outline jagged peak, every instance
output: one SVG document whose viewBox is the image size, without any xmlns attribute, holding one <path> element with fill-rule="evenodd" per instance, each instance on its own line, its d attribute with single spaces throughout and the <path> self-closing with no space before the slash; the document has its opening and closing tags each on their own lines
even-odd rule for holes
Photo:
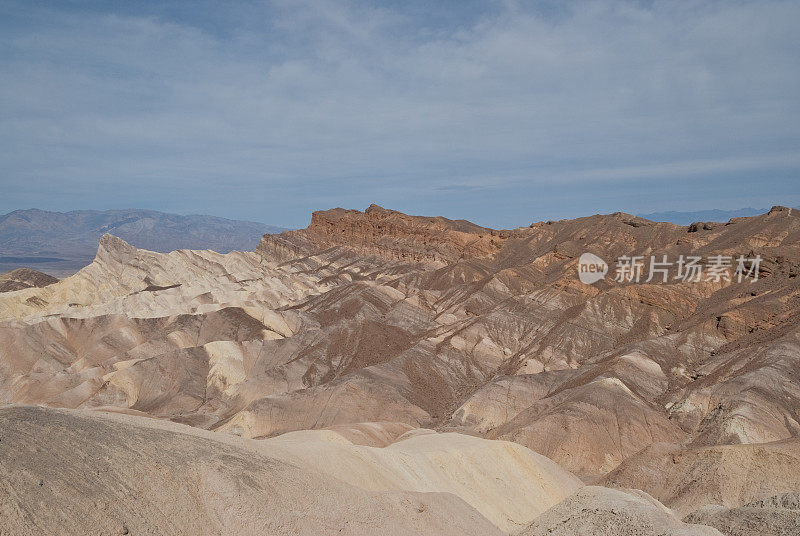
<svg viewBox="0 0 800 536">
<path fill-rule="evenodd" d="M 618 219 L 633 219 L 638 217 L 632 214 L 619 211 L 618 211 L 611 214 L 609 215 L 611 216 Z"/>
<path fill-rule="evenodd" d="M 117 257 L 121 255 L 128 255 L 133 253 L 138 250 L 126 241 L 116 236 L 109 233 L 104 233 L 100 239 L 96 256 L 96 260 L 106 255 L 106 254 L 112 257 Z"/>
<path fill-rule="evenodd" d="M 365 213 L 376 212 L 395 212 L 390 210 L 389 210 L 379 205 L 372 203 L 365 211 Z"/>
<path fill-rule="evenodd" d="M 786 213 L 791 214 L 793 211 L 793 209 L 789 207 L 779 205 L 775 205 L 777 206 L 774 206 L 769 210 L 767 214 L 771 215 L 779 213 Z"/>
</svg>

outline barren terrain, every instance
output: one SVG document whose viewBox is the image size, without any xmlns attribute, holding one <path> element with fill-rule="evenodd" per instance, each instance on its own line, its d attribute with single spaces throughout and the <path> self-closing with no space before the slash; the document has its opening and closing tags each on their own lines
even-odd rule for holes
<svg viewBox="0 0 800 536">
<path fill-rule="evenodd" d="M 191 534 L 745 534 L 748 526 L 770 526 L 768 534 L 791 534 L 798 522 L 796 496 L 800 483 L 800 212 L 779 206 L 759 216 L 681 226 L 654 222 L 622 213 L 532 224 L 512 230 L 492 230 L 461 220 L 409 216 L 373 205 L 364 212 L 339 209 L 315 213 L 307 229 L 264 236 L 255 251 L 222 254 L 207 250 L 145 251 L 109 234 L 102 236 L 94 262 L 73 276 L 0 293 L 0 450 L 2 534 L 41 534 L 69 526 L 72 533 Z M 678 278 L 615 282 L 613 261 L 624 255 L 761 257 L 756 279 L 684 281 Z M 578 258 L 588 251 L 613 264 L 606 279 L 589 286 L 578 280 Z"/>
</svg>

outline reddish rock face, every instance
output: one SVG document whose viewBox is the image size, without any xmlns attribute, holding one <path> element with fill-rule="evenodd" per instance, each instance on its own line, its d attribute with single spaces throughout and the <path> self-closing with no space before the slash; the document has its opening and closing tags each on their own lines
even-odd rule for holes
<svg viewBox="0 0 800 536">
<path fill-rule="evenodd" d="M 375 256 L 394 261 L 444 263 L 454 262 L 464 257 L 487 258 L 497 253 L 508 236 L 507 232 L 484 228 L 463 220 L 456 221 L 438 217 L 432 218 L 410 216 L 372 204 L 366 211 L 338 209 L 314 212 L 309 227 L 304 230 L 283 233 L 278 240 L 274 235 L 267 235 L 262 241 L 261 250 L 268 250 L 269 246 L 264 243 L 279 240 L 300 245 L 311 245 L 319 249 L 341 246 L 365 256 Z"/>
</svg>

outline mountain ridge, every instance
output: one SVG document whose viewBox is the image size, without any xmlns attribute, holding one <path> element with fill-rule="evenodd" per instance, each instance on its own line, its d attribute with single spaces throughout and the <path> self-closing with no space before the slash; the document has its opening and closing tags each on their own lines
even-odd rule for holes
<svg viewBox="0 0 800 536">
<path fill-rule="evenodd" d="M 737 209 L 713 209 L 694 211 L 660 211 L 649 213 L 638 214 L 639 217 L 654 221 L 661 221 L 673 223 L 681 225 L 688 225 L 698 222 L 725 222 L 737 217 L 750 217 L 765 213 L 769 209 L 748 207 Z"/>
<path fill-rule="evenodd" d="M 644 491 L 648 496 L 588 490 L 541 513 L 543 525 L 529 525 L 532 535 L 563 524 L 601 528 L 626 507 L 631 524 L 662 511 L 660 534 L 688 534 L 680 518 L 710 504 L 730 509 L 729 516 L 750 516 L 747 505 L 796 489 L 800 478 L 796 455 L 800 439 L 800 213 L 779 205 L 758 216 L 693 226 L 654 222 L 625 213 L 535 223 L 512 230 L 493 230 L 458 220 L 413 216 L 371 205 L 366 211 L 335 209 L 317 212 L 306 229 L 264 235 L 254 251 L 217 252 L 184 250 L 161 253 L 139 249 L 108 233 L 101 236 L 93 262 L 69 278 L 41 288 L 28 288 L 0 294 L 0 404 L 49 406 L 74 411 L 126 413 L 262 442 L 321 440 L 341 444 L 340 436 L 397 452 L 399 443 L 422 434 L 440 433 L 433 457 L 465 460 L 466 443 L 446 439 L 468 436 L 514 443 L 542 455 L 586 483 Z M 579 280 L 578 264 L 586 251 L 610 261 L 621 256 L 759 257 L 761 262 L 749 279 L 728 278 L 615 280 L 613 275 L 589 285 Z M 394 467 L 394 454 L 321 445 L 292 461 L 307 469 L 338 449 L 349 462 L 343 468 L 320 466 L 327 473 L 367 489 L 378 485 L 372 478 L 358 479 L 367 466 Z M 507 491 L 495 474 L 479 464 L 468 466 L 477 490 L 485 477 Z M 513 503 L 485 512 L 500 528 Z M 515 518 L 512 526 L 519 531 L 539 511 Z M 608 506 L 583 514 L 595 496 Z M 459 486 L 472 505 L 473 492 Z"/>
<path fill-rule="evenodd" d="M 234 250 L 252 250 L 265 232 L 280 232 L 286 229 L 257 222 L 241 221 L 205 215 L 179 215 L 145 209 L 93 210 L 80 210 L 65 212 L 54 212 L 37 209 L 15 210 L 0 216 L 0 272 L 35 264 L 38 270 L 61 276 L 70 274 L 91 262 L 99 239 L 104 233 L 112 232 L 135 246 L 154 251 L 167 252 L 178 249 L 210 249 L 224 253 Z"/>
</svg>

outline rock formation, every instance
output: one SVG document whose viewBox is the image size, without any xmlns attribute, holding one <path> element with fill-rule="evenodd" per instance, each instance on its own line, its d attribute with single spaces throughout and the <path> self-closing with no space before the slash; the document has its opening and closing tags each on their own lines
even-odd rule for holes
<svg viewBox="0 0 800 536">
<path fill-rule="evenodd" d="M 690 227 L 648 221 L 624 213 L 534 224 L 511 230 L 491 230 L 464 221 L 410 216 L 372 205 L 364 212 L 339 209 L 315 213 L 308 229 L 265 236 L 254 252 L 178 251 L 159 253 L 138 249 L 109 234 L 102 238 L 93 264 L 55 284 L 0 294 L 0 403 L 134 414 L 273 445 L 294 445 L 281 461 L 370 492 L 448 492 L 504 533 L 517 532 L 580 485 L 568 471 L 587 482 L 647 492 L 654 499 L 635 494 L 633 520 L 671 508 L 652 529 L 694 534 L 679 519 L 710 504 L 733 510 L 799 488 L 795 440 L 800 430 L 800 213 L 779 206 L 760 216 Z M 757 278 L 685 281 L 671 272 L 666 280 L 614 281 L 614 270 L 592 286 L 578 280 L 578 259 L 586 251 L 610 262 L 622 256 L 761 258 Z M 497 441 L 499 452 L 472 457 L 476 443 L 468 435 Z M 466 475 L 456 483 L 429 473 L 429 467 L 456 467 Z M 629 504 L 631 492 L 603 493 L 604 500 Z M 396 469 L 411 464 L 421 468 L 414 478 Z M 334 454 L 347 463 L 340 467 L 319 461 Z M 582 501 L 581 496 L 563 505 L 572 512 Z M 473 495 L 472 489 L 493 490 L 487 495 Z"/>
<path fill-rule="evenodd" d="M 0 293 L 4 292 L 8 292 L 35 287 L 43 287 L 58 282 L 58 279 L 47 274 L 26 268 L 19 268 L 0 274 Z"/>
</svg>

